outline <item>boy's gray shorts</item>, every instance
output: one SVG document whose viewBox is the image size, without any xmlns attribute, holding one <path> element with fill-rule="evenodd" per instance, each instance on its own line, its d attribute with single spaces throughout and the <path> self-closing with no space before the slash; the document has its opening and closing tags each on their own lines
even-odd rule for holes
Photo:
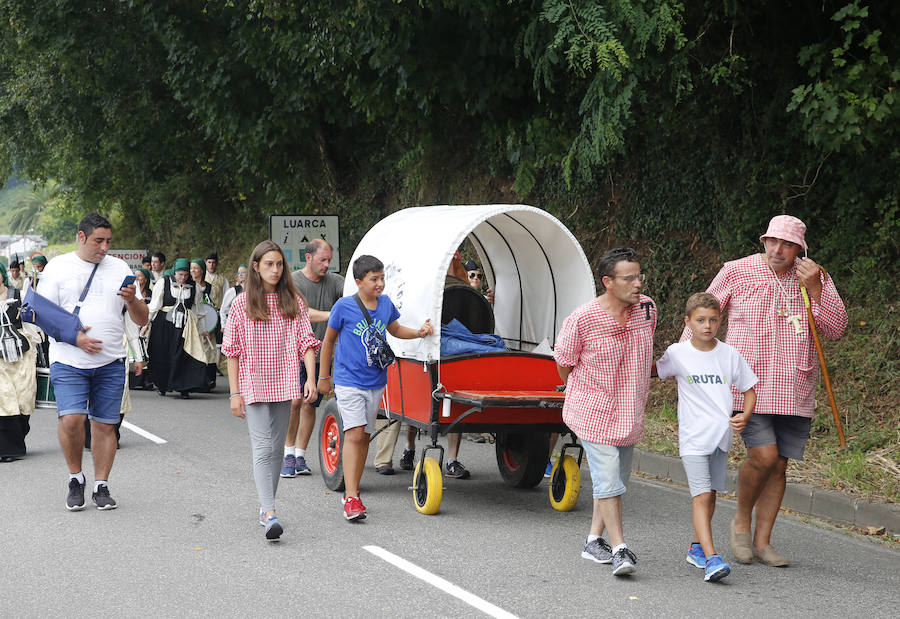
<svg viewBox="0 0 900 619">
<path fill-rule="evenodd" d="M 779 456 L 796 460 L 803 460 L 805 446 L 810 436 L 811 418 L 792 415 L 759 414 L 753 413 L 741 435 L 747 448 L 776 444 Z"/>
<path fill-rule="evenodd" d="M 717 448 L 711 455 L 687 455 L 681 456 L 682 461 L 689 485 L 691 496 L 694 497 L 711 491 L 724 492 L 726 488 L 727 453 Z"/>
<path fill-rule="evenodd" d="M 334 390 L 338 406 L 341 414 L 344 431 L 357 427 L 364 426 L 366 434 L 371 434 L 375 431 L 376 415 L 381 402 L 384 387 L 372 390 L 347 386 L 335 385 Z"/>
</svg>

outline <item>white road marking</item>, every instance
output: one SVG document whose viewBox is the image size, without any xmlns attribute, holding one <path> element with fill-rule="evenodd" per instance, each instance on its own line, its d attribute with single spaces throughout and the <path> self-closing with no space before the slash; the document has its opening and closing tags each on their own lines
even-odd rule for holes
<svg viewBox="0 0 900 619">
<path fill-rule="evenodd" d="M 121 426 L 157 444 L 165 444 L 167 441 L 123 419 Z"/>
<path fill-rule="evenodd" d="M 492 617 L 507 619 L 517 619 L 516 616 L 506 611 L 430 572 L 378 546 L 368 545 L 362 547 L 367 551 L 435 587 L 455 597 Z"/>
</svg>

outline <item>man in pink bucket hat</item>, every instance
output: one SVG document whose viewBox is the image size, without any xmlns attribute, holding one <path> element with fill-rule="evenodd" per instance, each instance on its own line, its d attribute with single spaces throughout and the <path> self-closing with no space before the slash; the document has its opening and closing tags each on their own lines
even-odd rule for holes
<svg viewBox="0 0 900 619">
<path fill-rule="evenodd" d="M 799 218 L 779 214 L 770 220 L 767 230 L 760 238 L 765 251 L 725 263 L 708 288 L 728 314 L 727 343 L 736 347 L 758 377 L 756 407 L 742 435 L 748 454 L 739 470 L 737 514 L 731 524 L 731 550 L 735 559 L 746 564 L 757 560 L 769 566 L 787 566 L 790 560 L 773 548 L 770 538 L 785 490 L 788 459 L 802 460 L 815 408 L 815 390 L 818 373 L 816 350 L 800 288 L 801 284 L 807 288 L 817 329 L 822 336 L 835 339 L 842 336 L 848 323 L 846 310 L 831 278 L 812 260 L 806 257 L 805 225 Z M 735 411 L 742 412 L 743 396 L 733 388 Z M 755 533 L 751 528 L 754 506 L 756 514 Z M 689 338 L 691 334 L 687 328 L 681 340 Z"/>
</svg>

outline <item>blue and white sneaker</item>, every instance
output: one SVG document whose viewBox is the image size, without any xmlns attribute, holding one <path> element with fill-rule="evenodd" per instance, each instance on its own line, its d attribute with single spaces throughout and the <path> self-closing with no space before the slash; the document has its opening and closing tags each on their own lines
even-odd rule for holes
<svg viewBox="0 0 900 619">
<path fill-rule="evenodd" d="M 705 569 L 705 573 L 704 580 L 708 582 L 715 582 L 720 580 L 727 576 L 730 572 L 730 565 L 724 562 L 718 553 L 707 558 Z"/>
<path fill-rule="evenodd" d="M 296 476 L 296 460 L 294 454 L 289 454 L 284 456 L 283 464 L 280 475 L 283 478 L 292 478 Z"/>
<path fill-rule="evenodd" d="M 552 461 L 548 459 L 548 462 L 546 466 L 544 474 L 544 478 L 550 478 L 552 473 L 553 465 Z"/>
<path fill-rule="evenodd" d="M 265 512 L 261 510 L 260 509 L 259 516 L 259 524 L 262 526 L 266 526 L 266 521 Z"/>
<path fill-rule="evenodd" d="M 707 564 L 705 554 L 700 543 L 692 543 L 689 548 L 686 559 L 687 562 L 693 566 L 704 570 Z"/>
<path fill-rule="evenodd" d="M 306 462 L 304 456 L 295 456 L 295 471 L 296 475 L 311 475 L 311 471 Z"/>
<path fill-rule="evenodd" d="M 276 516 L 273 514 L 266 519 L 265 526 L 265 536 L 267 540 L 276 540 L 283 534 L 283 528 Z"/>
</svg>

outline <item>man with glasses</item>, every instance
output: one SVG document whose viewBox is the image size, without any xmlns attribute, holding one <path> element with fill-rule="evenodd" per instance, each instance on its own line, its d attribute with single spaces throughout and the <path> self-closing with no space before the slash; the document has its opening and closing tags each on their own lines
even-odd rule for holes
<svg viewBox="0 0 900 619">
<path fill-rule="evenodd" d="M 614 575 L 623 576 L 636 571 L 636 558 L 624 542 L 621 509 L 621 496 L 626 492 L 634 446 L 643 435 L 657 313 L 654 301 L 641 293 L 645 277 L 641 272 L 636 252 L 629 248 L 617 248 L 607 252 L 599 261 L 600 278 L 605 291 L 602 295 L 578 308 L 566 318 L 557 339 L 555 354 L 560 376 L 567 386 L 562 419 L 581 440 L 587 457 L 593 486 L 593 508 L 590 532 L 584 544 L 582 557 L 600 563 L 612 565 Z M 609 543 L 601 536 L 605 528 L 609 534 Z"/>
</svg>

